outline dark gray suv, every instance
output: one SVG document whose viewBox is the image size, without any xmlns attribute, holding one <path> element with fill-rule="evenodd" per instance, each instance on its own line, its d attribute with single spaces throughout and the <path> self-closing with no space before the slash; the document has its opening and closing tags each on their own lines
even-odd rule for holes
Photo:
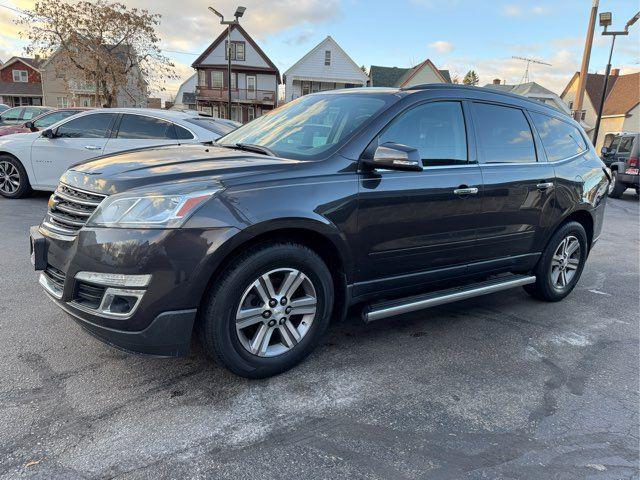
<svg viewBox="0 0 640 480">
<path fill-rule="evenodd" d="M 106 342 L 132 352 L 169 356 L 186 354 L 194 330 L 198 333 L 208 355 L 239 375 L 256 378 L 281 373 L 304 359 L 321 340 L 330 320 L 343 318 L 348 306 L 361 305 L 364 322 L 377 321 L 436 305 L 521 286 L 538 299 L 554 302 L 565 298 L 577 284 L 588 257 L 601 232 L 609 182 L 605 168 L 579 125 L 557 110 L 519 96 L 454 85 L 425 85 L 402 89 L 346 89 L 303 96 L 224 136 L 216 144 L 147 149 L 101 158 L 71 168 L 63 176 L 41 225 L 31 228 L 32 257 L 45 292 L 87 331 Z"/>
</svg>

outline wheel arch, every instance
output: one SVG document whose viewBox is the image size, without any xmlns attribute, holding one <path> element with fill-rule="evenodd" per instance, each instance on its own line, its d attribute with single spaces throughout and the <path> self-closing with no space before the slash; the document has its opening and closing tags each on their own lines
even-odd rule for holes
<svg viewBox="0 0 640 480">
<path fill-rule="evenodd" d="M 7 156 L 10 157 L 18 162 L 22 167 L 23 168 L 26 175 L 26 180 L 29 188 L 31 188 L 32 183 L 31 180 L 30 173 L 27 165 L 17 156 L 15 154 L 8 151 L 0 151 L 0 158 Z"/>
<path fill-rule="evenodd" d="M 223 244 L 219 254 L 211 266 L 208 281 L 203 291 L 201 298 L 205 297 L 207 293 L 215 284 L 216 280 L 233 261 L 244 252 L 251 248 L 268 243 L 291 242 L 303 245 L 311 249 L 319 255 L 328 267 L 334 283 L 334 309 L 332 313 L 332 318 L 344 319 L 349 303 L 347 284 L 353 264 L 348 252 L 346 243 L 336 230 L 332 232 L 328 225 L 312 220 L 302 220 L 293 222 L 289 220 L 266 225 L 258 224 L 243 230 Z"/>
<path fill-rule="evenodd" d="M 581 224 L 585 230 L 587 236 L 588 246 L 588 250 L 590 250 L 593 243 L 594 227 L 595 222 L 592 214 L 589 210 L 585 209 L 580 209 L 572 212 L 565 217 L 559 224 L 554 231 L 555 232 L 565 224 L 570 222 L 575 221 Z"/>
</svg>

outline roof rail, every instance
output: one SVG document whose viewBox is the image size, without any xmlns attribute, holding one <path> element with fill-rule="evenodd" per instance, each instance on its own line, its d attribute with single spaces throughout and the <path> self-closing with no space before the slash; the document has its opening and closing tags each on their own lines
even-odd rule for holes
<svg viewBox="0 0 640 480">
<path fill-rule="evenodd" d="M 450 84 L 434 83 L 432 84 L 421 84 L 413 86 L 409 86 L 400 88 L 401 91 L 403 91 L 437 89 L 443 89 L 468 90 L 481 91 L 490 94 L 494 94 L 531 102 L 537 105 L 543 105 L 549 108 L 553 108 L 548 105 L 519 94 L 480 87 L 456 84 Z"/>
</svg>

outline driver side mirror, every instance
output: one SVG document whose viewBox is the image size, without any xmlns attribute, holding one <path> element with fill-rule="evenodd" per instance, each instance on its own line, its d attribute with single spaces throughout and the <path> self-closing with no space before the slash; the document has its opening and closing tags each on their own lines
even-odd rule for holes
<svg viewBox="0 0 640 480">
<path fill-rule="evenodd" d="M 58 133 L 54 130 L 50 129 L 45 129 L 47 130 L 42 131 L 42 137 L 49 138 L 47 139 L 52 139 L 56 138 L 57 134 Z"/>
<path fill-rule="evenodd" d="M 37 129 L 35 126 L 33 121 L 27 121 L 24 125 L 24 126 L 32 131 L 37 131 Z"/>
<path fill-rule="evenodd" d="M 604 146 L 601 149 L 601 154 L 604 155 L 608 155 L 609 153 L 609 148 Z"/>
<path fill-rule="evenodd" d="M 408 171 L 423 171 L 422 160 L 419 151 L 415 148 L 406 145 L 390 142 L 386 142 L 376 148 L 372 159 L 364 159 L 365 163 L 375 168 Z"/>
</svg>

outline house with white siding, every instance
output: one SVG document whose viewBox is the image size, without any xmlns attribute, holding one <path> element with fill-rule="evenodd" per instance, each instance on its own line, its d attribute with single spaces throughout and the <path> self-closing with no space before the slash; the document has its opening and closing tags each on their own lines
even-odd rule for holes
<svg viewBox="0 0 640 480">
<path fill-rule="evenodd" d="M 227 29 L 223 30 L 213 42 L 196 60 L 192 65 L 197 72 L 197 83 L 195 93 L 196 108 L 217 117 L 228 118 L 242 122 L 248 122 L 277 106 L 277 90 L 280 83 L 280 75 L 276 66 L 242 27 L 234 23 L 231 27 L 231 85 L 228 84 Z M 230 115 L 227 111 L 229 89 L 231 90 L 232 104 Z"/>
<path fill-rule="evenodd" d="M 369 79 L 365 72 L 348 55 L 331 36 L 327 37 L 306 54 L 283 74 L 283 79 L 285 86 L 285 103 L 308 93 L 345 88 L 361 87 L 366 86 Z"/>
</svg>

